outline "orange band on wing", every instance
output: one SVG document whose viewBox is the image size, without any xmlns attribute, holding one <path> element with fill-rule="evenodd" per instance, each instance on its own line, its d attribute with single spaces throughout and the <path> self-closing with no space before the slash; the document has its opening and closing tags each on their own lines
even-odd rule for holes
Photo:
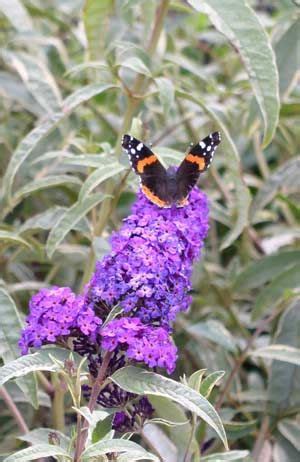
<svg viewBox="0 0 300 462">
<path fill-rule="evenodd" d="M 139 173 L 143 173 L 144 169 L 146 165 L 150 165 L 156 162 L 157 161 L 157 157 L 154 155 L 150 155 L 152 156 L 147 157 L 142 160 L 138 161 L 137 165 L 137 169 Z"/>
<path fill-rule="evenodd" d="M 186 160 L 190 162 L 198 164 L 199 168 L 201 171 L 205 169 L 205 160 L 203 158 L 189 154 L 188 156 L 187 154 Z"/>
<path fill-rule="evenodd" d="M 150 189 L 144 185 L 142 185 L 142 190 L 143 192 L 149 200 L 160 207 L 164 207 L 168 206 L 168 204 L 152 193 Z"/>
</svg>

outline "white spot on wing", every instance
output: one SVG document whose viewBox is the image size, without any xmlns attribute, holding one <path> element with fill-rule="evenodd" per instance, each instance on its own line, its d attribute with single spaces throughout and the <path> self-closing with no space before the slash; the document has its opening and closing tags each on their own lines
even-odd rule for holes
<svg viewBox="0 0 300 462">
<path fill-rule="evenodd" d="M 136 154 L 136 151 L 133 147 L 131 150 L 131 154 Z"/>
<path fill-rule="evenodd" d="M 206 144 L 202 141 L 199 143 L 201 148 L 204 149 L 206 146 Z"/>
<path fill-rule="evenodd" d="M 143 143 L 140 143 L 138 144 L 136 149 L 139 151 L 141 151 L 143 147 Z"/>
<path fill-rule="evenodd" d="M 207 146 L 206 150 L 207 148 L 207 151 L 209 151 L 211 150 L 211 146 Z"/>
</svg>

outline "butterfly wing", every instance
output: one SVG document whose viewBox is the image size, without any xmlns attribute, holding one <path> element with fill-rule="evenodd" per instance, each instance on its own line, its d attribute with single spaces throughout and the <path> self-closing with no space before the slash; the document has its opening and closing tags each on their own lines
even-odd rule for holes
<svg viewBox="0 0 300 462">
<path fill-rule="evenodd" d="M 141 183 L 141 188 L 143 192 L 149 200 L 160 207 L 170 207 L 170 202 L 168 196 L 168 189 L 167 174 L 166 170 L 160 162 L 157 157 L 145 144 L 133 137 L 127 134 L 123 136 L 122 146 L 127 153 L 133 169 L 137 175 L 139 175 Z"/>
<path fill-rule="evenodd" d="M 201 173 L 202 173 L 208 169 L 212 161 L 214 153 L 221 140 L 220 132 L 214 132 L 193 146 L 191 148 L 177 170 L 176 174 L 177 192 L 176 196 L 178 205 L 185 205 L 189 192 L 195 185 Z"/>
</svg>

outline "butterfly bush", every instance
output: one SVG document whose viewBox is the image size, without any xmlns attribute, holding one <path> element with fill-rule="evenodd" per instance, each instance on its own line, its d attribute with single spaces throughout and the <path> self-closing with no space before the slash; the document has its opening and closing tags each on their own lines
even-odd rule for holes
<svg viewBox="0 0 300 462">
<path fill-rule="evenodd" d="M 29 348 L 51 343 L 67 344 L 68 338 L 72 337 L 74 348 L 79 354 L 87 356 L 90 373 L 96 377 L 106 350 L 111 352 L 112 356 L 108 369 L 109 375 L 128 362 L 144 363 L 151 368 L 164 368 L 169 374 L 174 370 L 177 356 L 177 351 L 171 337 L 173 321 L 178 313 L 187 310 L 191 301 L 189 293 L 191 286 L 192 263 L 199 255 L 208 231 L 208 205 L 206 195 L 196 187 L 190 193 L 189 202 L 185 207 L 179 208 L 174 207 L 163 209 L 153 204 L 141 193 L 133 206 L 131 215 L 125 219 L 121 229 L 111 236 L 111 252 L 96 264 L 95 271 L 83 294 L 77 296 L 67 287 L 54 287 L 42 290 L 32 297 L 30 304 L 30 311 L 19 342 L 23 353 L 27 353 Z M 113 383 L 108 383 L 99 395 L 97 402 L 106 407 L 125 407 L 129 401 L 137 397 L 122 390 Z M 133 428 L 137 413 L 150 416 L 153 411 L 150 403 L 145 398 L 131 406 L 131 413 L 120 411 L 114 417 L 114 428 Z M 115 317 L 107 323 L 106 317 L 116 305 L 120 308 Z M 85 385 L 84 390 L 85 396 L 89 397 L 90 387 Z"/>
</svg>

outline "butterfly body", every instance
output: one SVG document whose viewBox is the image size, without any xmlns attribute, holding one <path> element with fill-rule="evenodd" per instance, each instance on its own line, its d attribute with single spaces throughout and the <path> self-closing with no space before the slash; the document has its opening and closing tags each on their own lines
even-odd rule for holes
<svg viewBox="0 0 300 462">
<path fill-rule="evenodd" d="M 184 206 L 187 202 L 190 191 L 195 186 L 200 174 L 209 168 L 214 153 L 217 146 L 220 142 L 220 133 L 214 132 L 190 148 L 184 159 L 177 169 L 173 167 L 165 169 L 153 151 L 143 143 L 130 135 L 124 135 L 122 142 L 123 147 L 127 153 L 133 169 L 140 176 L 141 188 L 143 192 L 149 200 L 160 207 L 170 207 L 175 204 L 178 207 Z"/>
</svg>

